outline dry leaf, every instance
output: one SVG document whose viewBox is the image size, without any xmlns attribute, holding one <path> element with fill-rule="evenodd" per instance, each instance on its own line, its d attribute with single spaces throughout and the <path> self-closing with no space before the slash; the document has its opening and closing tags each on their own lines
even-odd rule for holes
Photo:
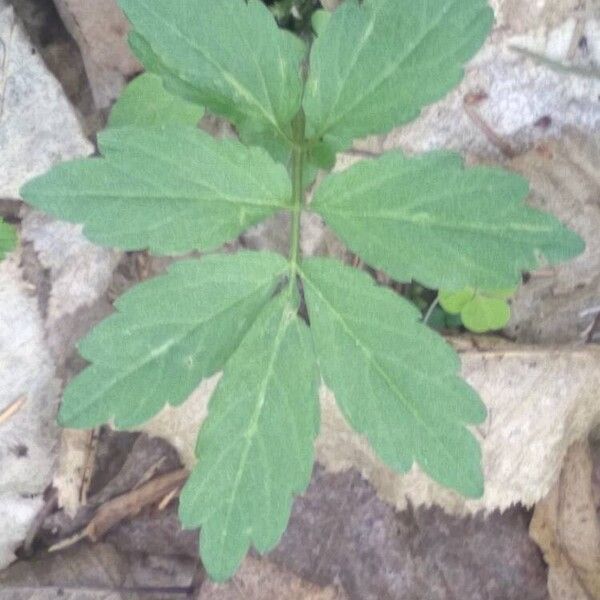
<svg viewBox="0 0 600 600">
<path fill-rule="evenodd" d="M 548 495 L 536 506 L 529 533 L 542 549 L 545 559 L 549 566 L 548 587 L 552 600 L 600 600 L 600 521 L 597 516 L 592 489 L 592 462 L 588 442 L 580 441 L 572 445 L 566 457 L 559 480 Z"/>
<path fill-rule="evenodd" d="M 329 393 L 321 393 L 322 417 L 321 432 L 317 442 L 317 459 L 331 472 L 355 467 L 376 487 L 380 496 L 402 510 L 409 502 L 416 506 L 436 504 L 455 514 L 507 508 L 518 502 L 531 506 L 546 494 L 557 479 L 567 448 L 575 441 L 587 435 L 593 423 L 600 418 L 597 391 L 600 387 L 600 348 L 595 346 L 575 347 L 521 346 L 493 338 L 460 338 L 455 341 L 463 360 L 463 374 L 481 395 L 488 408 L 488 419 L 476 431 L 482 444 L 486 487 L 482 500 L 467 500 L 435 483 L 416 469 L 404 476 L 394 473 L 378 460 L 364 439 L 348 427 Z M 194 465 L 194 449 L 198 428 L 206 413 L 207 402 L 218 380 L 218 375 L 204 382 L 183 406 L 167 408 L 144 426 L 141 430 L 168 440 L 180 453 L 186 466 Z"/>
<path fill-rule="evenodd" d="M 153 598 L 160 600 L 173 600 L 185 598 L 197 564 L 195 560 L 174 558 L 169 560 L 143 556 L 118 553 L 113 547 L 107 544 L 92 544 L 84 543 L 63 552 L 47 554 L 25 561 L 19 561 L 0 574 L 0 600 L 105 600 L 147 600 Z"/>
<path fill-rule="evenodd" d="M 206 581 L 201 588 L 200 597 L 204 600 L 265 600 L 344 600 L 346 597 L 344 593 L 333 587 L 321 588 L 303 580 L 265 560 L 260 560 L 247 557 L 239 570 L 229 583 L 221 585 Z"/>
<path fill-rule="evenodd" d="M 67 28 L 80 47 L 86 70 L 92 89 L 95 102 L 98 108 L 108 108 L 118 97 L 126 82 L 142 68 L 131 52 L 127 43 L 127 35 L 129 28 L 127 20 L 114 0 L 54 0 L 57 8 Z"/>
<path fill-rule="evenodd" d="M 512 319 L 507 329 L 508 333 L 519 341 L 529 343 L 567 342 L 585 338 L 600 311 L 600 182 L 600 142 L 573 130 L 566 130 L 560 140 L 549 142 L 512 161 L 511 167 L 525 176 L 530 182 L 533 193 L 530 199 L 532 205 L 552 213 L 586 240 L 586 251 L 574 260 L 551 269 L 548 274 L 532 277 L 519 291 L 512 304 Z"/>
</svg>

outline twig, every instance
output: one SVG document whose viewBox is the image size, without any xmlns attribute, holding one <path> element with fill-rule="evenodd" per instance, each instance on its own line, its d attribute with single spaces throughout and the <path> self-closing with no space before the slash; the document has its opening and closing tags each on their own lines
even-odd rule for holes
<svg viewBox="0 0 600 600">
<path fill-rule="evenodd" d="M 182 483 L 186 480 L 189 472 L 185 469 L 180 469 L 170 473 L 160 476 L 122 495 L 108 501 L 99 508 L 84 529 L 69 538 L 62 540 L 50 548 L 49 552 L 55 552 L 71 546 L 86 538 L 95 543 L 118 523 L 126 518 L 139 514 L 143 508 L 162 500 L 174 491 L 177 493 Z"/>
<path fill-rule="evenodd" d="M 84 466 L 79 494 L 79 499 L 80 505 L 86 505 L 88 494 L 92 479 L 95 463 L 96 454 L 99 440 L 99 428 L 94 428 L 90 433 L 89 443 L 87 449 L 86 461 Z"/>
<path fill-rule="evenodd" d="M 178 487 L 188 477 L 188 471 L 184 468 L 170 473 L 160 476 L 125 494 L 112 499 L 101 506 L 85 529 L 85 533 L 91 541 L 96 542 L 115 525 L 125 518 L 137 515 L 143 508 L 160 500 L 174 488 Z"/>
<path fill-rule="evenodd" d="M 464 100 L 463 104 L 465 112 L 471 120 L 480 130 L 490 142 L 502 152 L 502 154 L 508 158 L 514 158 L 517 154 L 510 144 L 499 135 L 498 135 L 481 115 L 477 109 L 474 102 L 469 101 L 469 95 L 467 95 Z"/>
<path fill-rule="evenodd" d="M 522 47 L 516 46 L 510 46 L 510 49 L 543 65 L 557 72 L 567 74 L 596 79 L 600 79 L 600 70 L 596 69 L 564 64 L 541 55 Z"/>
<path fill-rule="evenodd" d="M 0 412 L 0 425 L 6 422 L 20 410 L 26 401 L 26 396 L 22 395 L 10 404 Z"/>
</svg>

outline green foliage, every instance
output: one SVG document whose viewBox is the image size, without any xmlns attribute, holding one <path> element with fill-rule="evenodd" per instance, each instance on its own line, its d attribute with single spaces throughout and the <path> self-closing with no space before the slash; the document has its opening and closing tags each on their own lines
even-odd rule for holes
<svg viewBox="0 0 600 600">
<path fill-rule="evenodd" d="M 570 258 L 582 250 L 583 242 L 552 217 L 526 206 L 527 182 L 515 175 L 488 167 L 464 168 L 459 157 L 442 151 L 411 159 L 395 151 L 326 178 L 309 206 L 304 192 L 318 165 L 331 168 L 337 151 L 355 138 L 405 122 L 459 81 L 464 64 L 484 41 L 493 17 L 484 0 L 348 0 L 326 20 L 314 19 L 319 34 L 305 66 L 306 44 L 278 28 L 269 9 L 257 0 L 176 0 L 172 2 L 118 0 L 134 27 L 130 44 L 151 74 L 131 85 L 113 112 L 110 129 L 98 138 L 102 157 L 68 163 L 27 184 L 21 192 L 28 202 L 60 218 L 84 224 L 88 238 L 102 244 L 169 254 L 212 250 L 282 209 L 291 214 L 289 259 L 267 253 L 216 254 L 175 264 L 167 274 L 140 285 L 116 302 L 117 313 L 93 330 L 79 348 L 91 364 L 66 390 L 59 419 L 67 427 L 87 427 L 110 421 L 121 427 L 139 424 L 169 404 L 180 405 L 203 378 L 224 371 L 197 440 L 198 463 L 181 496 L 180 514 L 185 527 L 202 526 L 200 552 L 212 577 L 224 580 L 232 574 L 250 546 L 264 553 L 276 544 L 287 524 L 293 496 L 309 482 L 318 422 L 318 376 L 332 389 L 346 418 L 391 468 L 406 473 L 415 463 L 437 481 L 471 498 L 483 493 L 480 449 L 469 427 L 484 420 L 485 410 L 476 393 L 459 377 L 459 359 L 452 349 L 420 320 L 419 310 L 390 290 L 375 285 L 368 275 L 328 259 L 302 259 L 299 248 L 301 211 L 317 211 L 355 253 L 398 280 L 449 290 L 502 288 L 515 285 L 524 270 Z M 231 120 L 242 141 L 217 141 L 193 126 L 202 108 L 191 109 L 184 99 Z M 478 324 L 495 316 L 474 293 L 461 306 Z"/>
<path fill-rule="evenodd" d="M 438 296 L 440 304 L 445 311 L 453 315 L 460 315 L 462 322 L 466 328 L 474 332 L 479 333 L 501 329 L 510 321 L 510 306 L 507 301 L 516 292 L 516 288 L 484 291 L 468 287 L 462 290 L 454 292 L 440 291 Z"/>
<path fill-rule="evenodd" d="M 119 4 L 131 22 L 137 35 L 145 41 L 154 57 L 160 57 L 160 70 L 167 70 L 196 92 L 196 99 L 213 112 L 231 120 L 238 128 L 244 140 L 248 142 L 273 137 L 280 141 L 291 140 L 291 122 L 300 107 L 303 88 L 300 67 L 305 51 L 305 44 L 291 34 L 276 27 L 270 12 L 259 0 L 250 0 L 246 3 L 239 0 L 178 0 L 174 2 L 149 2 L 145 0 L 119 0 Z"/>
<path fill-rule="evenodd" d="M 128 85 L 112 109 L 108 123 L 108 127 L 121 127 L 125 126 L 148 127 L 170 124 L 186 125 L 193 126 L 197 125 L 204 112 L 203 107 L 193 104 L 170 93 L 164 88 L 161 77 L 152 73 L 146 73 L 139 76 Z"/>
<path fill-rule="evenodd" d="M 317 36 L 322 35 L 331 17 L 331 13 L 328 11 L 323 9 L 319 9 L 312 14 L 311 23 L 313 30 Z"/>
<path fill-rule="evenodd" d="M 474 437 L 463 425 L 482 422 L 486 415 L 485 408 L 473 390 L 458 376 L 459 362 L 457 355 L 438 335 L 420 323 L 420 311 L 388 289 L 377 287 L 366 274 L 328 259 L 308 259 L 302 266 L 305 294 L 322 375 L 325 383 L 335 392 L 337 402 L 353 428 L 366 436 L 380 457 L 391 467 L 400 472 L 407 472 L 415 461 L 436 480 L 468 496 L 479 497 L 483 490 L 479 447 Z"/>
<path fill-rule="evenodd" d="M 498 169 L 483 167 L 464 169 L 459 156 L 445 152 L 436 152 L 410 159 L 398 152 L 390 152 L 375 160 L 362 161 L 341 173 L 330 176 L 317 190 L 311 208 L 322 215 L 344 242 L 370 264 L 385 271 L 400 281 L 416 280 L 430 288 L 459 289 L 466 285 L 488 288 L 516 285 L 523 270 L 535 269 L 541 257 L 553 263 L 581 253 L 582 243 L 579 237 L 565 228 L 553 217 L 528 207 L 522 202 L 528 191 L 528 184 L 521 176 Z"/>
<path fill-rule="evenodd" d="M 209 256 L 199 261 L 183 261 L 172 266 L 168 274 L 138 285 L 115 303 L 118 312 L 96 327 L 79 345 L 80 354 L 93 364 L 75 378 L 65 392 L 59 416 L 62 425 L 83 428 L 111 421 L 118 427 L 132 427 L 148 420 L 167 404 L 177 405 L 185 401 L 201 380 L 219 371 L 234 352 L 273 293 L 278 279 L 286 273 L 287 263 L 281 256 L 265 253 L 240 253 L 234 256 Z"/>
<path fill-rule="evenodd" d="M 235 570 L 252 543 L 263 554 L 276 545 L 288 521 L 294 494 L 303 491 L 309 483 L 314 457 L 313 447 L 319 424 L 319 408 L 317 400 L 318 375 L 309 328 L 297 315 L 297 304 L 284 292 L 267 305 L 226 365 L 225 373 L 210 402 L 209 415 L 200 432 L 197 448 L 198 463 L 183 492 L 180 515 L 185 527 L 202 526 L 201 549 L 206 568 L 215 579 L 226 579 Z"/>
<path fill-rule="evenodd" d="M 4 258 L 9 252 L 13 250 L 16 245 L 17 240 L 16 233 L 13 227 L 6 223 L 0 218 L 0 260 L 4 259 Z"/>
<path fill-rule="evenodd" d="M 318 37 L 311 50 L 309 74 L 305 92 L 304 107 L 306 111 L 308 138 L 327 139 L 337 149 L 348 147 L 354 138 L 387 131 L 392 127 L 415 118 L 423 106 L 440 98 L 461 80 L 464 64 L 482 44 L 488 33 L 494 16 L 485 0 L 421 0 L 417 2 L 405 0 L 346 0 L 334 14 L 327 26 L 327 35 Z"/>
<path fill-rule="evenodd" d="M 147 248 L 154 252 L 165 254 L 181 253 L 195 249 L 210 250 L 234 238 L 246 229 L 290 205 L 291 185 L 284 167 L 276 164 L 261 148 L 245 146 L 234 140 L 218 141 L 195 128 L 170 125 L 152 128 L 127 127 L 108 129 L 99 136 L 98 142 L 103 158 L 91 160 L 85 159 L 59 165 L 44 177 L 33 180 L 22 189 L 22 195 L 29 203 L 65 220 L 84 223 L 86 235 L 95 242 L 128 250 Z"/>
</svg>

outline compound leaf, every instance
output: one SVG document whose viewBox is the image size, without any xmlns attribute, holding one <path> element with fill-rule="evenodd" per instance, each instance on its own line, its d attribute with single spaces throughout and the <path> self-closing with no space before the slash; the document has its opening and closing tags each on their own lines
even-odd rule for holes
<svg viewBox="0 0 600 600">
<path fill-rule="evenodd" d="M 459 361 L 455 352 L 435 333 L 420 322 L 420 313 L 414 306 L 388 289 L 379 287 L 364 273 L 329 259 L 311 259 L 303 263 L 302 274 L 311 327 L 321 372 L 325 383 L 332 390 L 345 417 L 356 431 L 366 436 L 374 449 L 385 463 L 400 472 L 407 472 L 415 461 L 435 480 L 470 497 L 479 497 L 483 490 L 479 445 L 464 424 L 482 422 L 486 412 L 477 395 L 459 376 Z"/>
<path fill-rule="evenodd" d="M 126 126 L 149 127 L 166 124 L 174 124 L 196 126 L 204 113 L 204 109 L 170 93 L 166 90 L 160 77 L 152 73 L 144 73 L 133 80 L 125 89 L 112 109 L 108 123 L 108 127 L 121 127 Z"/>
<path fill-rule="evenodd" d="M 17 239 L 15 229 L 10 225 L 6 223 L 0 218 L 0 260 L 4 259 L 7 254 L 15 248 Z"/>
<path fill-rule="evenodd" d="M 119 427 L 129 427 L 145 422 L 167 404 L 180 405 L 203 379 L 218 371 L 234 351 L 274 291 L 279 276 L 286 271 L 287 263 L 279 255 L 267 253 L 239 253 L 235 255 L 213 255 L 200 260 L 179 262 L 171 267 L 168 274 L 141 284 L 116 301 L 118 311 L 95 328 L 79 345 L 80 353 L 93 364 L 76 377 L 66 389 L 59 417 L 64 426 L 80 428 L 92 427 L 112 420 Z"/>
<path fill-rule="evenodd" d="M 127 250 L 148 249 L 156 253 L 175 254 L 197 249 L 210 250 L 234 238 L 250 226 L 289 206 L 291 199 L 291 183 L 284 166 L 276 164 L 261 148 L 249 148 L 234 140 L 218 141 L 198 129 L 171 125 L 146 129 L 128 127 L 109 129 L 99 135 L 99 144 L 104 158 L 79 160 L 57 166 L 47 174 L 33 180 L 22 189 L 23 198 L 31 204 L 61 219 L 85 224 L 85 234 L 94 242 Z"/>
<path fill-rule="evenodd" d="M 203 563 L 213 579 L 223 580 L 231 576 L 252 543 L 260 553 L 268 552 L 279 540 L 290 516 L 293 494 L 303 491 L 309 483 L 313 462 L 313 446 L 319 423 L 318 378 L 310 333 L 305 323 L 298 318 L 296 306 L 283 293 L 267 306 L 226 366 L 223 376 L 210 402 L 208 416 L 200 431 L 197 448 L 198 463 L 181 494 L 180 517 L 185 527 L 202 526 L 200 549 Z"/>
<path fill-rule="evenodd" d="M 347 147 L 353 139 L 370 134 L 387 132 L 390 128 L 415 118 L 423 106 L 440 98 L 461 80 L 464 64 L 479 49 L 486 37 L 493 21 L 493 13 L 485 0 L 346 0 L 334 13 L 312 47 L 310 59 L 310 71 L 303 103 L 307 118 L 308 136 L 330 139 L 338 149 Z"/>
<path fill-rule="evenodd" d="M 552 216 L 529 207 L 522 201 L 528 195 L 528 183 L 520 176 L 500 169 L 481 167 L 465 169 L 459 156 L 445 152 L 436 152 L 409 159 L 399 152 L 390 152 L 375 160 L 364 160 L 341 173 L 330 175 L 316 192 L 312 208 L 320 213 L 345 243 L 368 263 L 401 281 L 415 280 L 432 289 L 460 289 L 466 286 L 488 289 L 515 286 L 520 280 L 522 271 L 535 269 L 543 259 L 552 264 L 580 254 L 584 247 L 583 241 Z"/>
<path fill-rule="evenodd" d="M 173 91 L 182 90 L 189 99 L 191 90 L 195 90 L 194 98 L 215 113 L 228 118 L 236 124 L 244 138 L 264 137 L 266 131 L 282 140 L 291 137 L 291 121 L 301 105 L 302 84 L 300 66 L 305 54 L 305 45 L 289 32 L 280 30 L 268 8 L 258 0 L 180 0 L 176 2 L 152 2 L 148 0 L 119 0 L 120 5 L 133 25 L 137 36 L 132 38 L 132 44 L 149 69 L 170 77 Z"/>
</svg>

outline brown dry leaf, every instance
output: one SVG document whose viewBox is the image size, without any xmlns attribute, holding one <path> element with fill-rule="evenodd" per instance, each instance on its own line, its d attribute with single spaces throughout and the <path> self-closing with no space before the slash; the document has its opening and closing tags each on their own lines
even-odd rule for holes
<svg viewBox="0 0 600 600">
<path fill-rule="evenodd" d="M 566 457 L 559 480 L 548 495 L 536 506 L 530 529 L 530 535 L 539 545 L 549 566 L 548 587 L 552 600 L 600 600 L 600 521 L 596 513 L 592 488 L 592 461 L 588 442 L 580 441 L 572 445 Z"/>
<path fill-rule="evenodd" d="M 289 572 L 282 569 L 265 560 L 260 560 L 248 557 L 231 581 L 225 584 L 216 584 L 207 580 L 202 586 L 200 596 L 204 600 L 276 600 L 290 599 L 297 600 L 343 600 L 347 597 L 337 588 L 331 587 L 321 588 L 303 580 Z"/>
<path fill-rule="evenodd" d="M 127 34 L 130 26 L 115 0 L 54 0 L 57 8 L 67 28 L 80 47 L 86 70 L 92 89 L 95 102 L 98 108 L 108 108 L 119 95 L 126 81 L 141 70 L 141 66 L 130 51 L 127 42 Z"/>
<path fill-rule="evenodd" d="M 108 544 L 91 544 L 85 543 L 60 553 L 45 554 L 31 559 L 17 562 L 0 574 L 0 600 L 105 600 L 173 600 L 186 597 L 198 561 L 178 558 L 165 559 L 120 553 Z"/>
<path fill-rule="evenodd" d="M 85 489 L 86 473 L 92 449 L 93 432 L 89 430 L 80 430 L 62 429 L 61 436 L 57 469 L 53 479 L 53 486 L 57 489 L 59 506 L 65 510 L 68 515 L 74 516 L 78 508 L 85 503 Z"/>
<path fill-rule="evenodd" d="M 552 213 L 584 238 L 587 246 L 585 252 L 574 260 L 555 267 L 539 275 L 534 273 L 526 285 L 522 286 L 512 304 L 512 319 L 506 331 L 518 341 L 528 343 L 563 343 L 584 339 L 600 312 L 600 183 L 600 142 L 596 139 L 587 137 L 572 129 L 567 129 L 560 140 L 546 143 L 511 162 L 511 168 L 521 173 L 530 181 L 532 193 L 529 200 L 532 205 Z"/>
<path fill-rule="evenodd" d="M 546 495 L 557 478 L 567 449 L 573 442 L 586 436 L 600 415 L 597 391 L 600 387 L 600 348 L 592 345 L 582 347 L 564 346 L 522 346 L 491 337 L 454 339 L 462 359 L 462 373 L 480 394 L 488 408 L 488 418 L 475 432 L 482 444 L 486 489 L 482 500 L 467 500 L 434 482 L 416 469 L 403 476 L 392 471 L 380 462 L 364 439 L 349 428 L 335 404 L 333 395 L 324 390 L 321 396 L 322 416 L 321 431 L 317 441 L 317 458 L 329 471 L 336 472 L 355 467 L 376 487 L 379 496 L 403 511 L 409 501 L 415 506 L 440 505 L 453 515 L 507 508 L 518 502 L 531 506 Z M 145 432 L 168 440 L 180 453 L 184 464 L 190 467 L 195 463 L 194 450 L 198 429 L 206 414 L 207 402 L 218 380 L 216 376 L 203 383 L 184 405 L 165 409 L 141 428 Z"/>
</svg>

